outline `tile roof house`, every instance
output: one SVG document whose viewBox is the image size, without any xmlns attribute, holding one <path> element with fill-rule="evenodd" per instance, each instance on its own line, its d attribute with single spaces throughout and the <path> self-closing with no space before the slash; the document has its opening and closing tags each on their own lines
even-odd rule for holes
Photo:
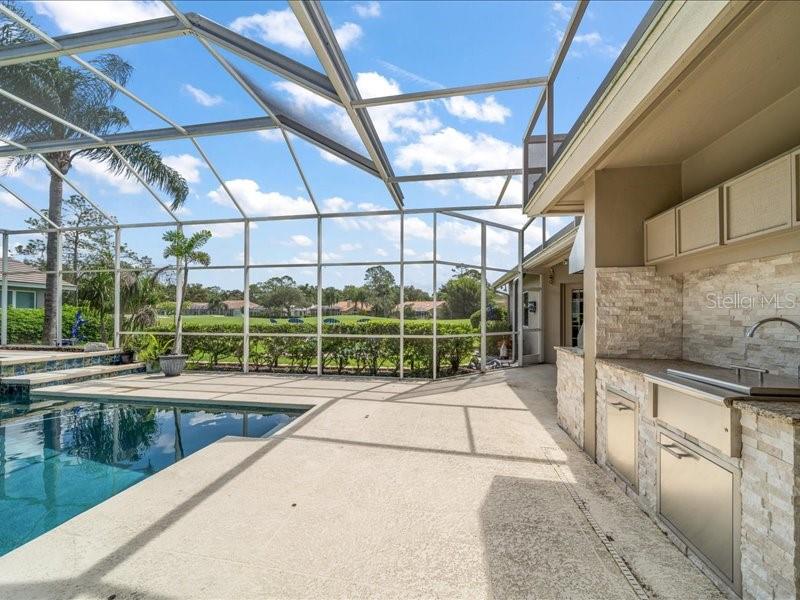
<svg viewBox="0 0 800 600">
<path fill-rule="evenodd" d="M 423 318 L 432 317 L 434 306 L 436 307 L 438 313 L 442 310 L 447 303 L 443 300 L 434 301 L 408 301 L 403 303 L 406 312 L 410 311 L 414 317 Z M 399 314 L 400 308 L 400 303 L 394 309 L 394 313 Z"/>
<path fill-rule="evenodd" d="M 37 270 L 37 267 L 9 258 L 8 263 L 8 286 L 7 301 L 9 307 L 18 308 L 41 308 L 44 303 L 44 294 L 46 286 L 46 273 Z M 62 286 L 63 292 L 75 291 L 77 287 L 73 284 L 63 281 Z"/>
</svg>

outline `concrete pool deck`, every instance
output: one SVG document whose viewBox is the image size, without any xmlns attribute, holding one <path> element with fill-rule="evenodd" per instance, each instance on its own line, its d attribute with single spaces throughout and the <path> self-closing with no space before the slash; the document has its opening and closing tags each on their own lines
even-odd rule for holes
<svg viewBox="0 0 800 600">
<path fill-rule="evenodd" d="M 0 558 L 0 598 L 132 598 L 143 599 L 198 598 L 638 598 L 619 564 L 626 563 L 642 590 L 656 598 L 722 598 L 721 594 L 633 503 L 574 444 L 555 422 L 555 369 L 546 365 L 434 382 L 349 378 L 192 373 L 170 380 L 145 374 L 49 388 L 45 392 L 79 397 L 138 398 L 314 407 L 272 439 L 224 438 Z"/>
</svg>

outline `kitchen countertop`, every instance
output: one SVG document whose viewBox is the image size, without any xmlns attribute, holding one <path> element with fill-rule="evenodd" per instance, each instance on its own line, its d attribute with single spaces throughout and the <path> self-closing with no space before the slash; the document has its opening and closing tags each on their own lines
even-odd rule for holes
<svg viewBox="0 0 800 600">
<path fill-rule="evenodd" d="M 666 369 L 674 369 L 712 374 L 715 370 L 728 371 L 728 369 L 680 359 L 640 359 L 618 358 L 597 358 L 597 362 L 624 370 L 657 383 L 664 383 L 676 387 L 682 387 L 690 391 L 700 392 L 711 400 L 762 416 L 773 418 L 792 423 L 800 423 L 800 400 L 784 400 L 780 398 L 744 396 L 732 391 L 668 374 Z"/>
<path fill-rule="evenodd" d="M 577 356 L 584 357 L 584 348 L 574 347 L 555 346 L 554 349 L 557 351 L 561 351 L 568 352 Z"/>
</svg>

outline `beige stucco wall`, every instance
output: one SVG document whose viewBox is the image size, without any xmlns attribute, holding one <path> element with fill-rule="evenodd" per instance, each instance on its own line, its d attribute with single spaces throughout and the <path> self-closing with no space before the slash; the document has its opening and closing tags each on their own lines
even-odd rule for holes
<svg viewBox="0 0 800 600">
<path fill-rule="evenodd" d="M 543 339 L 543 362 L 556 364 L 556 352 L 554 347 L 562 344 L 561 336 L 562 324 L 562 284 L 583 283 L 583 278 L 581 274 L 570 275 L 567 266 L 562 261 L 550 268 L 536 269 L 537 273 L 541 275 L 542 285 L 541 319 Z"/>
</svg>

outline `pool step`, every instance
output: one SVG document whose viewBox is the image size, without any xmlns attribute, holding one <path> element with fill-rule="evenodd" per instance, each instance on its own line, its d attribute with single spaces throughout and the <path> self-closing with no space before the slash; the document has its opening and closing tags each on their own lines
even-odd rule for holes
<svg viewBox="0 0 800 600">
<path fill-rule="evenodd" d="M 0 378 L 0 394 L 13 396 L 26 395 L 31 390 L 48 386 L 79 382 L 141 372 L 145 371 L 145 363 L 131 363 L 116 365 L 99 365 L 34 373 L 29 373 L 22 375 L 9 376 Z"/>
</svg>

